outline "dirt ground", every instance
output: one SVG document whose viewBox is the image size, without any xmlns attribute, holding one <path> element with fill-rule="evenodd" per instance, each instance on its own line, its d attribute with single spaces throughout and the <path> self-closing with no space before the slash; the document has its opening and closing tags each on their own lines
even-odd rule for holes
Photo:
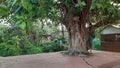
<svg viewBox="0 0 120 68">
<path fill-rule="evenodd" d="M 0 57 L 0 68 L 120 68 L 120 53 L 109 52 L 101 51 L 93 51 L 93 56 L 87 57 L 88 58 L 84 58 L 77 56 L 78 57 L 72 56 L 65 56 L 60 53 L 61 52 L 49 53 L 44 53 L 40 54 L 28 55 L 19 56 L 9 57 Z"/>
</svg>

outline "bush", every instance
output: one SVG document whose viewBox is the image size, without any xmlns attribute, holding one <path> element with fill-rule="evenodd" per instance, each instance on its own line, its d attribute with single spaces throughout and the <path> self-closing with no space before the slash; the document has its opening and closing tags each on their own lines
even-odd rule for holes
<svg viewBox="0 0 120 68">
<path fill-rule="evenodd" d="M 18 36 L 7 37 L 9 36 L 9 35 L 5 33 L 3 33 L 5 34 L 0 36 L 1 40 L 0 47 L 0 56 L 13 56 L 20 55 L 21 54 L 21 50 L 19 46 L 19 40 Z"/>
<path fill-rule="evenodd" d="M 25 45 L 20 49 L 22 49 L 22 53 L 23 55 L 28 54 L 32 54 L 41 53 L 42 52 L 41 48 L 31 44 L 32 45 Z"/>
<path fill-rule="evenodd" d="M 0 30 L 0 56 L 14 56 L 19 55 L 34 54 L 44 52 L 54 52 L 66 50 L 67 48 L 66 49 L 64 45 L 66 42 L 65 38 L 64 38 L 61 36 L 60 35 L 56 36 L 54 40 L 48 42 L 43 44 L 39 42 L 41 41 L 37 39 L 37 41 L 35 40 L 32 42 L 30 42 L 30 39 L 29 34 L 22 30 L 17 27 L 12 27 L 14 28 L 7 28 Z M 43 46 L 40 46 L 41 45 Z"/>
<path fill-rule="evenodd" d="M 21 53 L 21 48 L 20 50 L 19 46 L 10 45 L 5 43 L 1 43 L 0 46 L 0 56 L 5 56 L 3 57 L 8 56 L 14 56 L 22 54 Z"/>
<path fill-rule="evenodd" d="M 45 52 L 54 52 L 67 50 L 67 49 L 64 45 L 66 42 L 64 38 L 60 36 L 57 37 L 53 40 L 46 43 L 42 44 L 42 51 Z"/>
<path fill-rule="evenodd" d="M 33 44 L 35 43 L 31 42 L 30 42 L 27 36 L 22 36 L 22 38 L 20 42 L 20 46 L 22 47 L 20 47 L 22 50 L 22 54 L 25 54 L 23 55 L 28 54 L 32 54 L 41 53 L 42 52 L 41 48 Z"/>
<path fill-rule="evenodd" d="M 33 54 L 42 52 L 42 49 L 39 47 L 35 45 L 34 44 L 34 43 L 29 41 L 28 33 L 27 35 L 26 32 L 21 30 L 22 29 L 16 28 L 8 28 L 10 29 L 6 29 L 1 32 L 3 33 L 0 33 L 0 56 L 11 56 L 20 55 L 25 54 L 23 55 L 28 54 Z"/>
</svg>

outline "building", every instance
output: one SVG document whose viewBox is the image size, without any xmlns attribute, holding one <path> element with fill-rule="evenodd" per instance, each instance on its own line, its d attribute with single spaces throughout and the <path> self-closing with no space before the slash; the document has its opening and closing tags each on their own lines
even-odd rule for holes
<svg viewBox="0 0 120 68">
<path fill-rule="evenodd" d="M 101 36 L 101 50 L 106 51 L 116 52 L 120 52 L 120 28 L 119 28 L 112 26 L 111 27 L 110 25 L 106 27 L 100 32 Z"/>
</svg>

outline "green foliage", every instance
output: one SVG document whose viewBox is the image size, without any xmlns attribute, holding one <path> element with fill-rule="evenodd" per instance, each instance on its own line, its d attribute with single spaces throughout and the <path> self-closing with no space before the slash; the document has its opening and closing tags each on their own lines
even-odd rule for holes
<svg viewBox="0 0 120 68">
<path fill-rule="evenodd" d="M 72 7 L 72 11 L 71 9 L 72 13 L 73 13 L 77 15 L 77 14 L 81 14 L 83 7 L 87 5 L 86 4 L 84 1 L 78 0 L 74 7 Z"/>
<path fill-rule="evenodd" d="M 44 52 L 53 52 L 65 50 L 68 48 L 63 45 L 66 43 L 66 40 L 60 36 L 55 36 L 57 37 L 53 40 L 46 43 L 42 43 L 41 41 L 43 33 L 45 35 L 46 33 L 46 35 L 50 32 L 56 31 L 56 27 L 54 26 L 52 26 L 54 24 L 51 24 L 51 26 L 46 26 L 47 27 L 43 26 L 45 27 L 38 26 L 38 24 L 34 25 L 31 30 L 32 31 L 26 32 L 26 28 L 25 30 L 20 27 L 20 26 L 23 21 L 20 21 L 23 17 L 21 16 L 16 16 L 16 20 L 17 18 L 18 22 L 14 23 L 16 24 L 11 23 L 13 24 L 9 27 L 0 27 L 0 44 L 1 42 L 0 46 L 2 47 L 0 50 L 0 54 L 1 52 L 0 56 L 10 56 L 19 55 L 34 54 Z M 35 40 L 31 41 L 30 42 L 31 33 L 33 37 L 34 36 L 35 36 Z M 49 27 L 50 27 L 48 31 L 44 28 Z M 39 25 L 41 24 L 39 21 Z M 35 30 L 34 28 L 35 26 Z M 50 29 L 51 28 L 53 29 Z"/>
<path fill-rule="evenodd" d="M 23 30 L 25 30 L 26 26 L 26 23 L 24 22 L 20 24 L 19 23 L 19 27 Z"/>
<path fill-rule="evenodd" d="M 81 7 L 86 6 L 86 3 L 84 1 L 78 0 L 78 3 L 74 5 L 76 6 L 74 7 Z"/>
<path fill-rule="evenodd" d="M 19 44 L 20 40 L 18 36 L 12 33 L 9 28 L 5 27 L 3 27 L 2 29 L 1 27 L 0 33 L 1 31 L 0 36 L 0 56 L 13 56 L 20 55 L 21 54 L 21 50 L 19 46 Z M 14 31 L 13 30 L 13 32 L 14 32 Z"/>
<path fill-rule="evenodd" d="M 22 36 L 21 43 L 22 45 L 20 47 L 22 51 L 22 54 L 30 54 L 41 53 L 42 52 L 40 47 L 39 47 L 35 45 L 33 44 L 35 43 L 31 43 L 27 37 L 28 36 Z"/>
<path fill-rule="evenodd" d="M 0 17 L 3 16 L 7 15 L 8 11 L 9 10 L 7 6 L 3 4 L 0 4 Z"/>
<path fill-rule="evenodd" d="M 55 52 L 60 51 L 67 50 L 67 46 L 66 48 L 64 45 L 66 42 L 65 38 L 64 38 L 60 36 L 57 37 L 53 40 L 43 44 L 42 47 L 43 52 Z"/>
<path fill-rule="evenodd" d="M 96 0 L 92 0 L 92 4 L 90 8 L 90 10 L 99 9 L 105 7 L 101 4 L 102 2 L 102 0 L 100 1 Z"/>
<path fill-rule="evenodd" d="M 27 32 L 25 32 L 21 29 L 19 27 L 15 27 L 11 28 L 11 27 L 7 29 L 6 27 L 4 30 L 4 28 L 1 30 L 0 31 L 1 32 L 0 35 L 0 56 L 12 56 L 26 54 L 30 54 L 41 53 L 42 52 L 40 47 L 39 47 L 35 45 L 34 44 L 34 43 L 29 41 L 29 38 L 27 34 L 25 33 Z"/>
<path fill-rule="evenodd" d="M 11 1 L 7 0 L 3 1 L 5 2 L 5 4 L 1 4 L 1 7 L 4 9 L 1 9 L 1 14 L 4 14 L 0 16 L 2 16 L 7 13 L 9 13 L 8 16 L 12 14 L 15 15 L 16 15 L 16 14 L 21 16 L 26 14 L 29 16 L 23 16 L 28 18 L 27 19 L 29 20 L 24 20 L 24 22 L 29 22 L 27 21 L 30 20 L 29 21 L 34 20 L 38 18 L 44 19 L 46 18 L 51 19 L 55 21 L 57 20 L 60 15 L 59 14 L 59 8 L 56 7 L 56 2 L 61 3 L 64 5 L 66 6 L 64 7 L 72 7 L 72 10 L 69 11 L 73 11 L 75 14 L 79 14 L 81 13 L 83 8 L 86 6 L 86 2 L 85 2 L 81 0 L 56 0 L 58 1 L 54 0 L 39 0 L 41 1 L 37 0 L 9 0 Z M 117 4 L 120 3 L 120 1 L 118 0 L 92 0 L 92 3 L 90 7 L 91 7 L 90 10 L 91 11 L 97 12 L 95 13 L 98 15 L 100 15 L 104 17 L 118 17 L 116 18 L 120 17 L 119 13 L 120 13 L 118 9 L 120 7 L 115 6 L 112 4 L 111 4 L 112 2 Z M 10 12 L 9 10 L 8 8 L 10 8 Z M 29 19 L 30 17 L 32 19 Z M 21 7 L 20 9 L 18 8 Z M 5 7 L 2 7 L 3 6 Z"/>
<path fill-rule="evenodd" d="M 76 14 L 76 15 L 81 13 L 82 9 L 80 8 L 79 8 L 75 7 L 77 8 L 72 8 L 71 12 L 72 10 L 72 13 Z"/>
<path fill-rule="evenodd" d="M 20 40 L 18 36 L 13 36 L 11 33 L 10 35 L 8 29 L 4 29 L 2 34 L 0 34 L 0 56 L 11 56 L 20 55 L 21 54 L 21 50 L 19 46 L 19 42 Z M 1 31 L 1 30 L 0 29 L 0 31 Z"/>
<path fill-rule="evenodd" d="M 93 4 L 92 4 L 90 9 L 95 12 L 97 12 L 95 14 L 100 16 L 102 18 L 106 18 L 104 19 L 111 18 L 120 18 L 120 14 L 119 16 L 120 13 L 119 11 L 120 11 L 120 10 L 119 10 L 120 6 L 116 6 L 113 4 L 118 4 L 120 3 L 116 1 L 118 0 L 111 1 L 113 0 L 92 0 L 93 2 Z"/>
<path fill-rule="evenodd" d="M 13 56 L 20 55 L 21 54 L 21 50 L 19 46 L 13 45 L 8 44 L 4 42 L 5 43 L 0 43 L 0 56 Z"/>
<path fill-rule="evenodd" d="M 31 2 L 28 0 L 21 0 L 21 3 L 24 8 L 29 12 L 33 11 L 32 10 L 32 4 L 28 2 Z M 32 2 L 33 2 L 33 1 L 32 0 Z"/>
<path fill-rule="evenodd" d="M 95 30 L 95 34 L 97 38 L 100 38 L 100 33 L 107 25 L 103 26 L 102 26 L 98 28 Z"/>
<path fill-rule="evenodd" d="M 28 54 L 32 54 L 41 53 L 42 51 L 43 50 L 39 47 L 32 44 L 25 44 L 21 47 L 22 53 L 23 55 Z"/>
</svg>

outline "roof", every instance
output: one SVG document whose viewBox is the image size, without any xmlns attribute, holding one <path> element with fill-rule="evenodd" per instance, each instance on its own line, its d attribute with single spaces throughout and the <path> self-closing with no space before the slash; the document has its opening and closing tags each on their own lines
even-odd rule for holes
<svg viewBox="0 0 120 68">
<path fill-rule="evenodd" d="M 120 28 L 118 28 L 110 25 L 106 27 L 99 33 L 102 34 L 119 34 L 120 32 Z"/>
</svg>

